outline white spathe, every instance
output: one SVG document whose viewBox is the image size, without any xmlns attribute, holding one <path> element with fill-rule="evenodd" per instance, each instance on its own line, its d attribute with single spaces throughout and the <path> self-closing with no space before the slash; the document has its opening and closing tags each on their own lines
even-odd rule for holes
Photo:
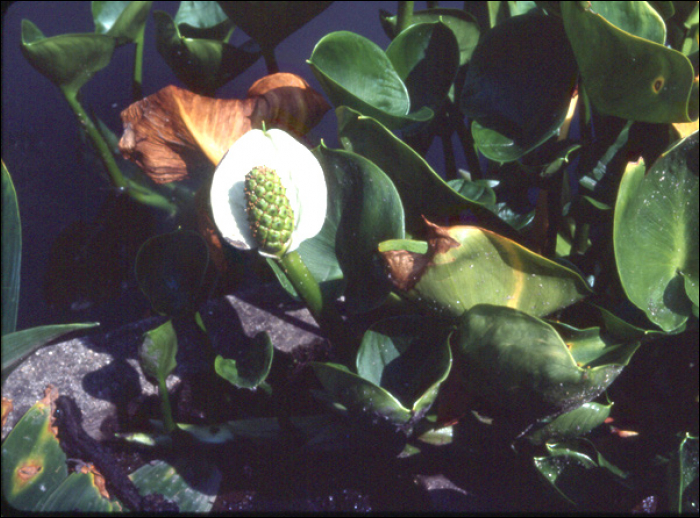
<svg viewBox="0 0 700 518">
<path fill-rule="evenodd" d="M 249 130 L 231 146 L 218 165 L 213 177 L 210 199 L 214 221 L 223 238 L 234 247 L 247 250 L 259 247 L 250 230 L 246 210 L 246 200 L 244 191 L 245 177 L 254 167 L 265 166 L 276 171 L 286 191 L 294 216 L 294 229 L 289 247 L 285 253 L 293 252 L 305 240 L 315 236 L 321 230 L 326 216 L 327 204 L 327 188 L 322 168 L 310 150 L 290 135 L 279 129 L 264 130 Z"/>
</svg>

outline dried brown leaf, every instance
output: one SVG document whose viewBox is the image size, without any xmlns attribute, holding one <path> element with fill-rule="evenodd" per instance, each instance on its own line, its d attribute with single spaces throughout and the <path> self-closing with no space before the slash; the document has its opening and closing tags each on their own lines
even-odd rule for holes
<svg viewBox="0 0 700 518">
<path fill-rule="evenodd" d="M 157 183 L 166 183 L 184 179 L 207 163 L 217 164 L 232 144 L 250 129 L 260 129 L 264 121 L 267 128 L 276 127 L 301 135 L 317 124 L 331 106 L 300 77 L 289 73 L 278 73 L 264 77 L 253 84 L 245 99 L 212 99 L 171 85 L 125 109 L 121 114 L 124 130 L 119 146 L 123 155 L 136 163 Z"/>
</svg>

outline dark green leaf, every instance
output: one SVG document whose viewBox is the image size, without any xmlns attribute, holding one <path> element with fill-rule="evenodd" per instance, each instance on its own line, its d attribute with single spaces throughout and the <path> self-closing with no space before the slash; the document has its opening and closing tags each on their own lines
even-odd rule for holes
<svg viewBox="0 0 700 518">
<path fill-rule="evenodd" d="M 335 401 L 339 402 L 351 412 L 360 413 L 370 413 L 381 417 L 396 425 L 407 425 L 411 418 L 411 411 L 403 406 L 397 399 L 386 390 L 363 378 L 350 372 L 346 367 L 338 364 L 313 362 L 312 366 L 316 375 L 325 389 Z"/>
<path fill-rule="evenodd" d="M 136 259 L 136 277 L 142 291 L 149 299 L 154 310 L 160 314 L 172 316 L 184 314 L 195 310 L 203 295 L 202 290 L 209 259 L 209 254 L 207 246 L 203 239 L 196 232 L 179 230 L 174 232 L 153 237 L 146 241 L 141 247 Z"/>
<path fill-rule="evenodd" d="M 40 30 L 31 22 L 25 19 L 22 23 L 22 53 L 31 65 L 64 91 L 68 96 L 75 96 L 80 88 L 97 72 L 109 64 L 114 50 L 116 41 L 113 37 L 101 34 L 69 34 L 46 38 Z"/>
<path fill-rule="evenodd" d="M 266 379 L 271 368 L 274 348 L 271 340 L 267 332 L 260 332 L 246 347 L 242 347 L 235 359 L 225 359 L 220 355 L 216 357 L 214 366 L 217 374 L 239 388 L 254 389 Z"/>
<path fill-rule="evenodd" d="M 2 307 L 2 337 L 16 330 L 17 312 L 19 297 L 21 260 L 21 225 L 16 193 L 12 179 L 4 161 L 1 163 L 2 177 Z M 5 348 L 3 339 L 3 372 L 5 368 Z"/>
<path fill-rule="evenodd" d="M 466 198 L 450 187 L 430 166 L 422 157 L 385 127 L 372 118 L 363 116 L 348 107 L 341 107 L 336 111 L 338 119 L 338 129 L 340 140 L 345 149 L 361 155 L 375 163 L 393 182 L 401 197 L 405 212 L 407 231 L 416 232 L 424 228 L 422 216 L 435 221 L 451 215 L 456 215 L 465 210 L 471 210 L 481 218 L 485 224 L 491 224 L 495 230 L 513 231 L 492 213 L 484 205 Z"/>
<path fill-rule="evenodd" d="M 249 51 L 244 48 L 237 48 L 218 39 L 193 38 L 184 36 L 169 15 L 162 11 L 154 11 L 154 17 L 156 24 L 156 46 L 159 53 L 173 71 L 177 77 L 191 89 L 198 92 L 211 93 L 247 69 L 257 61 L 261 54 L 259 50 Z"/>
<path fill-rule="evenodd" d="M 450 89 L 459 65 L 459 51 L 455 37 L 446 24 L 441 22 L 417 24 L 402 32 L 387 48 L 386 54 L 400 78 L 406 86 L 413 110 L 426 106 L 433 107 L 441 105 Z"/>
<path fill-rule="evenodd" d="M 344 150 L 331 150 L 321 145 L 320 152 L 324 166 L 332 164 L 341 188 L 344 202 L 335 242 L 335 251 L 347 283 L 345 291 L 349 311 L 358 313 L 368 311 L 382 304 L 392 289 L 386 277 L 383 263 L 377 252 L 377 245 L 383 240 L 404 237 L 404 216 L 401 201 L 392 181 L 373 163 L 361 156 Z"/>
<path fill-rule="evenodd" d="M 553 327 L 539 319 L 506 306 L 477 305 L 461 317 L 458 334 L 453 339 L 455 361 L 460 362 L 467 393 L 481 403 L 489 414 L 506 420 L 505 424 L 521 430 L 539 420 L 573 410 L 595 398 L 607 388 L 622 370 L 630 355 L 618 362 L 594 366 L 587 364 L 579 365 L 567 346 Z M 606 351 L 599 351 L 600 358 Z"/>
<path fill-rule="evenodd" d="M 477 146 L 489 158 L 502 162 L 515 160 L 554 135 L 566 117 L 577 76 L 576 62 L 560 20 L 552 16 L 533 13 L 511 18 L 489 31 L 477 47 L 470 62 L 460 100 L 463 113 L 472 120 L 472 129 Z"/>
<path fill-rule="evenodd" d="M 265 2 L 247 1 L 223 1 L 218 3 L 231 20 L 247 34 L 258 42 L 262 48 L 273 49 L 282 41 L 322 12 L 333 3 L 330 1 L 299 2 L 287 1 L 269 1 Z"/>
<path fill-rule="evenodd" d="M 402 402 L 403 406 L 412 410 L 414 420 L 421 417 L 433 403 L 440 385 L 448 376 L 452 360 L 447 340 L 447 335 L 451 329 L 446 326 L 440 326 L 433 320 L 424 317 L 406 316 L 383 320 L 373 325 L 365 334 L 357 356 L 357 369 L 360 376 L 385 389 Z"/>
<path fill-rule="evenodd" d="M 426 10 L 414 12 L 412 18 L 412 24 L 433 23 L 440 21 L 448 26 L 452 32 L 458 44 L 459 54 L 459 65 L 461 66 L 468 62 L 479 40 L 480 32 L 475 19 L 468 13 L 459 9 L 441 8 L 437 7 Z M 396 16 L 389 16 L 384 13 L 380 13 L 380 20 L 385 31 L 392 40 L 396 37 Z"/>
<path fill-rule="evenodd" d="M 528 440 L 534 444 L 541 444 L 549 440 L 559 440 L 579 437 L 585 434 L 604 423 L 611 411 L 612 403 L 605 405 L 593 402 L 589 402 L 582 405 L 578 408 L 569 412 L 562 414 L 526 436 Z"/>
</svg>

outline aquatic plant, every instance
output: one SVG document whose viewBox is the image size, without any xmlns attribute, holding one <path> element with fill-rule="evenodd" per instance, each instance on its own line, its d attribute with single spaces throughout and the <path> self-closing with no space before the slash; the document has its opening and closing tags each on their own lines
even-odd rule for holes
<svg viewBox="0 0 700 518">
<path fill-rule="evenodd" d="M 158 206 L 157 184 L 168 189 L 194 179 L 199 203 L 184 195 L 172 212 L 197 211 L 198 232 L 180 229 L 147 240 L 135 260 L 138 283 L 155 311 L 169 320 L 145 335 L 139 354 L 143 370 L 159 385 L 162 420 L 124 439 L 177 453 L 183 445 L 218 447 L 243 437 L 266 442 L 294 435 L 308 448 L 348 449 L 363 455 L 430 456 L 437 446 L 459 452 L 513 448 L 566 501 L 590 508 L 613 480 L 635 506 L 649 505 L 641 481 L 652 465 L 633 468 L 604 443 L 625 444 L 643 424 L 630 419 L 629 431 L 617 428 L 630 408 L 612 408 L 619 375 L 635 371 L 635 360 L 663 340 L 678 340 L 676 348 L 697 351 L 698 319 L 698 6 L 691 2 L 469 2 L 463 10 L 434 7 L 414 12 L 412 2 L 399 2 L 396 16 L 381 11 L 379 21 L 391 42 L 387 49 L 351 31 L 331 32 L 320 39 L 306 62 L 334 109 L 341 149 L 331 149 L 324 140 L 310 150 L 304 137 L 331 106 L 299 76 L 279 71 L 274 48 L 330 5 L 311 1 L 301 9 L 284 2 L 183 2 L 176 18 L 156 13 L 158 51 L 189 90 L 169 86 L 124 108 L 120 152 L 144 171 L 126 184 L 114 169 L 110 153 L 101 155 L 115 185 L 146 193 L 135 199 Z M 329 345 L 331 360 L 309 362 L 317 383 L 314 394 L 328 409 L 318 415 L 290 415 L 291 400 L 269 384 L 274 344 L 264 331 L 239 348 L 236 358 L 225 358 L 212 347 L 216 324 L 205 324 L 197 310 L 232 264 L 268 268 L 290 296 L 307 305 Z M 212 372 L 240 390 L 262 391 L 274 410 L 264 417 L 202 425 L 174 420 L 165 381 L 176 366 L 177 332 L 171 322 L 196 321 Z M 97 34 L 45 37 L 26 22 L 23 47 L 28 59 L 62 89 L 98 150 L 101 137 L 78 106 L 75 94 L 88 76 L 65 75 L 70 66 L 53 66 L 65 42 L 93 57 L 89 75 L 106 65 L 114 45 L 140 40 L 150 2 L 132 2 L 109 24 L 96 23 Z M 673 512 L 697 510 L 697 424 L 671 432 L 657 458 L 670 487 L 661 504 Z M 212 99 L 214 91 L 263 56 L 270 74 L 255 82 L 244 99 Z M 208 510 L 201 488 L 180 495 L 171 488 L 188 484 L 183 476 L 156 492 L 156 475 L 139 478 L 139 488 L 170 497 L 183 509 Z M 204 460 L 198 467 L 209 495 L 218 491 L 218 469 Z M 444 165 L 439 173 L 425 157 L 436 138 L 442 145 Z M 227 44 L 235 24 L 253 39 L 239 49 Z M 62 454 L 54 439 L 36 436 L 54 461 Z M 697 400 L 683 395 L 682 408 L 697 414 Z M 104 2 L 93 3 L 96 21 L 104 15 Z M 5 491 L 20 506 L 20 490 Z M 93 489 L 86 510 L 100 497 Z M 671 346 L 658 354 L 676 355 Z"/>
</svg>

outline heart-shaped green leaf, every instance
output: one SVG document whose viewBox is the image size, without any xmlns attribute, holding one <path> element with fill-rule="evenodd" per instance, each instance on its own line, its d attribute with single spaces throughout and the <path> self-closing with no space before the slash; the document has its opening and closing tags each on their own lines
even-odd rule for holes
<svg viewBox="0 0 700 518">
<path fill-rule="evenodd" d="M 367 116 L 373 117 L 393 129 L 398 129 L 417 122 L 427 122 L 432 116 L 434 112 L 425 106 L 415 113 L 409 113 L 411 108 L 408 90 L 384 52 L 373 42 L 357 34 L 346 31 L 337 31 L 324 36 L 317 44 L 308 62 L 315 76 L 335 106 L 348 106 Z"/>
<path fill-rule="evenodd" d="M 602 113 L 632 120 L 656 123 L 687 122 L 698 117 L 698 86 L 694 79 L 695 73 L 689 59 L 678 51 L 665 47 L 665 29 L 661 19 L 648 2 L 594 2 L 565 2 L 561 4 L 561 11 L 566 31 L 580 69 L 586 92 L 597 109 Z"/>
<path fill-rule="evenodd" d="M 472 128 L 475 141 L 480 150 L 491 159 L 502 162 L 515 160 L 554 135 L 566 117 L 577 76 L 576 62 L 561 22 L 558 18 L 537 13 L 531 13 L 508 19 L 487 33 L 475 50 L 468 68 L 460 99 L 462 112 L 473 121 Z"/>
<path fill-rule="evenodd" d="M 609 416 L 612 407 L 612 403 L 605 405 L 593 402 L 589 402 L 582 405 L 576 409 L 558 416 L 542 427 L 531 433 L 527 434 L 527 439 L 534 444 L 542 444 L 547 441 L 552 440 L 559 440 L 579 437 L 584 435 L 593 429 L 601 425 Z"/>
<path fill-rule="evenodd" d="M 452 32 L 444 22 L 415 24 L 401 33 L 387 48 L 386 54 L 400 78 L 406 86 L 413 110 L 426 106 L 438 106 L 443 102 L 452 84 L 459 65 L 459 50 L 457 42 Z"/>
<path fill-rule="evenodd" d="M 441 227 L 429 224 L 432 233 L 426 253 L 410 251 L 402 241 L 381 243 L 380 250 L 389 265 L 391 276 L 397 287 L 406 291 L 407 296 L 446 316 L 458 317 L 477 304 L 493 304 L 507 306 L 538 316 L 543 316 L 568 306 L 588 295 L 590 290 L 578 274 L 499 235 L 477 227 L 465 226 Z"/>
<path fill-rule="evenodd" d="M 552 444 L 546 444 L 547 455 L 533 458 L 534 465 L 544 478 L 550 484 L 567 500 L 573 504 L 582 504 L 590 501 L 590 495 L 608 491 L 611 486 L 622 481 L 628 477 L 627 473 L 614 466 L 601 455 L 589 440 L 581 439 Z"/>
<path fill-rule="evenodd" d="M 217 2 L 233 22 L 265 49 L 273 49 L 282 41 L 322 12 L 331 5 L 333 1 L 295 2 L 289 1 L 255 2 L 223 1 Z"/>
<path fill-rule="evenodd" d="M 414 422 L 424 415 L 432 404 L 437 394 L 440 384 L 445 381 L 451 368 L 452 358 L 446 338 L 450 328 L 437 325 L 435 321 L 424 317 L 412 316 L 405 316 L 386 319 L 374 324 L 365 334 L 357 356 L 357 370 L 359 375 L 395 395 L 404 406 L 411 409 Z"/>
<path fill-rule="evenodd" d="M 195 310 L 203 295 L 202 291 L 209 259 L 209 252 L 206 244 L 199 234 L 191 231 L 178 230 L 174 232 L 153 237 L 146 241 L 141 247 L 136 259 L 136 277 L 142 291 L 149 299 L 154 310 L 163 315 L 179 315 Z"/>
<path fill-rule="evenodd" d="M 25 19 L 22 23 L 22 53 L 32 66 L 58 86 L 69 96 L 74 97 L 78 91 L 95 73 L 108 65 L 111 59 L 116 43 L 115 38 L 107 35 L 90 33 L 80 34 L 68 34 L 47 38 L 43 34 L 33 23 Z"/>
<path fill-rule="evenodd" d="M 631 344 L 622 350 L 615 344 L 598 347 L 595 354 L 590 356 L 588 362 L 580 362 L 551 325 L 535 317 L 509 307 L 480 304 L 467 311 L 460 320 L 458 331 L 452 340 L 456 362 L 460 362 L 460 372 L 464 373 L 465 390 L 487 414 L 506 420 L 517 428 L 529 426 L 540 419 L 573 410 L 595 398 L 609 386 L 629 361 L 638 344 Z"/>
<path fill-rule="evenodd" d="M 399 400 L 387 391 L 373 383 L 353 373 L 346 367 L 340 364 L 315 362 L 311 364 L 317 377 L 325 389 L 330 395 L 333 400 L 341 404 L 351 412 L 365 413 L 370 412 L 375 415 L 379 416 L 398 426 L 403 426 L 408 424 L 411 418 L 410 410 L 402 406 Z"/>
<path fill-rule="evenodd" d="M 180 80 L 192 90 L 198 92 L 211 93 L 247 69 L 257 61 L 261 54 L 260 50 L 249 50 L 235 47 L 226 43 L 233 29 L 229 20 L 220 23 L 228 32 L 223 39 L 194 38 L 190 35 L 186 36 L 182 34 L 179 27 L 168 14 L 162 11 L 154 11 L 154 18 L 156 25 L 156 47 L 159 53 Z M 218 33 L 222 30 L 213 28 L 209 31 Z"/>
<path fill-rule="evenodd" d="M 21 225 L 16 193 L 12 179 L 3 160 L 1 164 L 2 184 L 2 305 L 2 337 L 15 331 L 19 298 L 21 259 Z M 4 366 L 4 337 L 3 339 L 3 370 Z"/>
<path fill-rule="evenodd" d="M 393 183 L 376 165 L 360 155 L 345 150 L 331 150 L 322 145 L 319 152 L 323 157 L 322 164 L 332 164 L 336 167 L 335 174 L 340 174 L 344 202 L 336 236 L 335 249 L 337 257 L 347 283 L 345 294 L 349 311 L 358 313 L 368 311 L 382 304 L 391 290 L 391 285 L 386 278 L 383 262 L 377 252 L 378 244 L 387 239 L 404 238 L 404 212 L 399 195 Z"/>
<path fill-rule="evenodd" d="M 663 154 L 645 175 L 643 162 L 629 165 L 620 185 L 614 216 L 614 241 L 616 262 L 623 287 L 630 300 L 647 314 L 648 318 L 665 331 L 671 331 L 682 325 L 692 313 L 692 305 L 698 306 L 699 273 L 698 260 L 698 132 L 696 132 Z"/>
<path fill-rule="evenodd" d="M 423 227 L 422 216 L 436 220 L 468 210 L 477 215 L 484 224 L 503 234 L 513 234 L 513 229 L 497 217 L 481 203 L 468 199 L 450 187 L 430 166 L 422 157 L 385 127 L 374 119 L 366 117 L 347 107 L 337 109 L 339 139 L 346 150 L 355 152 L 369 159 L 391 178 L 399 193 L 405 210 L 406 222 L 406 229 L 411 232 L 420 231 Z"/>
<path fill-rule="evenodd" d="M 178 346 L 177 336 L 171 322 L 173 321 L 169 320 L 160 326 L 144 334 L 143 341 L 139 349 L 139 356 L 140 364 L 144 373 L 162 383 L 177 366 L 176 357 Z"/>
<path fill-rule="evenodd" d="M 238 348 L 236 358 L 226 359 L 220 355 L 216 357 L 214 366 L 217 374 L 239 388 L 254 389 L 266 379 L 271 368 L 274 348 L 268 332 L 260 332 L 250 342 Z"/>
<path fill-rule="evenodd" d="M 412 23 L 417 24 L 442 22 L 451 30 L 457 42 L 459 50 L 459 65 L 462 66 L 468 62 L 479 40 L 480 32 L 476 20 L 468 13 L 459 9 L 455 9 L 435 7 L 427 10 L 413 12 Z M 392 16 L 385 12 L 380 11 L 380 21 L 385 32 L 390 39 L 396 38 L 396 15 Z"/>
<path fill-rule="evenodd" d="M 133 42 L 142 37 L 149 12 L 153 1 L 92 1 L 92 11 L 95 28 L 95 33 L 104 34 L 117 38 L 117 46 Z"/>
<path fill-rule="evenodd" d="M 129 475 L 135 485 L 142 494 L 158 493 L 178 505 L 179 511 L 185 513 L 208 513 L 214 505 L 215 496 L 218 492 L 222 477 L 221 473 L 217 467 L 207 455 L 195 455 L 187 456 L 183 455 L 174 460 L 165 461 L 159 460 L 148 463 Z M 194 479 L 197 483 L 193 484 Z"/>
</svg>

